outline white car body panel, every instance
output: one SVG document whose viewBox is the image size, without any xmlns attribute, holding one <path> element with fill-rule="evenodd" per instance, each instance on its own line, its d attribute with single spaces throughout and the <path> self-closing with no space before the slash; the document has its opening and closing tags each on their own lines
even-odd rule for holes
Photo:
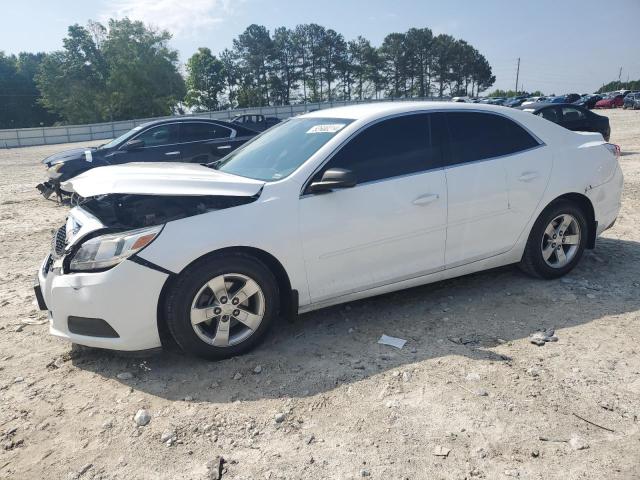
<svg viewBox="0 0 640 480">
<path fill-rule="evenodd" d="M 82 197 L 86 197 L 116 193 L 161 195 L 213 195 L 252 196 L 259 192 L 264 182 L 227 174 L 201 165 L 180 163 L 130 163 L 122 165 L 99 167 L 83 173 L 61 184 L 64 191 L 76 193 Z"/>
<path fill-rule="evenodd" d="M 592 202 L 599 235 L 614 221 L 619 211 L 623 176 L 617 160 L 596 136 L 577 134 L 527 112 L 490 105 L 426 102 L 400 102 L 359 105 L 309 113 L 302 117 L 341 118 L 353 120 L 288 177 L 268 182 L 239 177 L 196 165 L 148 164 L 96 168 L 68 182 L 81 197 L 121 192 L 155 195 L 225 195 L 257 197 L 254 202 L 167 222 L 159 236 L 137 256 L 168 271 L 163 273 L 127 260 L 106 272 L 58 275 L 38 273 L 43 293 L 52 315 L 51 332 L 81 344 L 125 350 L 159 347 L 156 319 L 159 295 L 169 272 L 177 274 L 208 253 L 230 248 L 257 249 L 270 255 L 282 265 L 299 297 L 298 312 L 305 311 L 518 262 L 522 256 L 530 230 L 542 210 L 557 197 L 571 193 L 586 196 Z M 390 116 L 435 111 L 479 111 L 502 115 L 522 125 L 540 139 L 541 146 L 516 154 L 367 183 L 328 193 L 308 195 L 302 191 L 308 180 L 337 149 L 368 124 Z M 65 329 L 66 315 L 105 318 L 121 334 L 119 339 L 78 338 Z M 98 219 L 86 220 L 75 239 L 100 226 Z"/>
<path fill-rule="evenodd" d="M 417 276 L 443 269 L 446 233 L 447 197 L 446 182 L 442 168 L 422 173 L 403 176 L 380 182 L 373 182 L 327 194 L 303 196 L 300 200 L 300 229 L 312 302 L 317 302 L 377 285 L 391 283 L 410 276 Z M 345 265 L 349 264 L 349 275 L 336 275 Z"/>
</svg>

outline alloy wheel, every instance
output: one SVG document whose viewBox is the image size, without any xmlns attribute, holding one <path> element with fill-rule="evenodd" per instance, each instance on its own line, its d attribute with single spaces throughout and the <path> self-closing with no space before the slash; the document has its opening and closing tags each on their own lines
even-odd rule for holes
<svg viewBox="0 0 640 480">
<path fill-rule="evenodd" d="M 575 217 L 569 214 L 562 214 L 555 217 L 548 225 L 544 232 L 541 244 L 542 255 L 547 265 L 553 268 L 562 268 L 569 264 L 578 252 L 581 239 L 580 225 Z"/>
<path fill-rule="evenodd" d="M 209 344 L 218 347 L 228 347 L 241 343 L 250 337 L 259 327 L 265 314 L 265 295 L 256 281 L 245 275 L 236 273 L 229 273 L 214 277 L 202 286 L 196 294 L 192 303 L 190 313 L 191 325 L 200 339 Z"/>
</svg>

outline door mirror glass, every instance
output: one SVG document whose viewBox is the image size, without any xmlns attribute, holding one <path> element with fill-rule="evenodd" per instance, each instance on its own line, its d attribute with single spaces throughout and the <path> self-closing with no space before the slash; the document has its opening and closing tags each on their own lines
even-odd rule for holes
<svg viewBox="0 0 640 480">
<path fill-rule="evenodd" d="M 124 146 L 123 149 L 127 151 L 137 150 L 138 149 L 142 148 L 146 145 L 145 144 L 144 140 L 138 139 L 128 141 Z"/>
<path fill-rule="evenodd" d="M 320 180 L 314 181 L 310 184 L 306 191 L 309 193 L 327 192 L 335 189 L 348 188 L 354 187 L 357 184 L 355 175 L 350 170 L 337 168 L 331 168 L 324 172 Z"/>
</svg>

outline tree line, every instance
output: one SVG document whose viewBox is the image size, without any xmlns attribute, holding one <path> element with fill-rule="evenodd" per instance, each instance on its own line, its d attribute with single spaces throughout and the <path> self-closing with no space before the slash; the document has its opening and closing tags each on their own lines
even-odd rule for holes
<svg viewBox="0 0 640 480">
<path fill-rule="evenodd" d="M 595 92 L 598 93 L 605 93 L 619 90 L 623 90 L 640 91 L 640 80 L 636 80 L 624 82 L 619 80 L 617 81 L 612 81 L 604 85 Z"/>
<path fill-rule="evenodd" d="M 109 21 L 106 26 L 96 22 L 70 26 L 61 50 L 46 54 L 21 53 L 17 56 L 0 54 L 0 128 L 16 128 L 64 123 L 88 123 L 149 117 L 196 111 L 342 100 L 467 95 L 474 96 L 490 87 L 495 81 L 490 65 L 484 56 L 468 42 L 445 34 L 435 35 L 429 28 L 413 28 L 404 33 L 390 33 L 378 47 L 361 36 L 348 42 L 340 33 L 316 24 L 299 25 L 294 28 L 279 27 L 271 33 L 265 26 L 252 24 L 232 42 L 232 47 L 215 54 L 208 48 L 200 48 L 187 60 L 182 73 L 177 51 L 169 46 L 171 35 L 165 31 L 156 31 L 139 22 L 125 19 Z"/>
</svg>

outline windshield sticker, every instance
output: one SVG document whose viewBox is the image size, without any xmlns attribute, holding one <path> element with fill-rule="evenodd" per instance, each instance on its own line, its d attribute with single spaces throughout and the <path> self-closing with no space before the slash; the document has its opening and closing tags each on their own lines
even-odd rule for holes
<svg viewBox="0 0 640 480">
<path fill-rule="evenodd" d="M 87 162 L 92 162 L 92 154 L 91 150 L 85 150 L 85 158 Z"/>
<path fill-rule="evenodd" d="M 324 124 L 316 125 L 312 127 L 306 132 L 307 134 L 318 133 L 335 133 L 342 129 L 346 124 L 336 123 L 338 124 Z"/>
</svg>

